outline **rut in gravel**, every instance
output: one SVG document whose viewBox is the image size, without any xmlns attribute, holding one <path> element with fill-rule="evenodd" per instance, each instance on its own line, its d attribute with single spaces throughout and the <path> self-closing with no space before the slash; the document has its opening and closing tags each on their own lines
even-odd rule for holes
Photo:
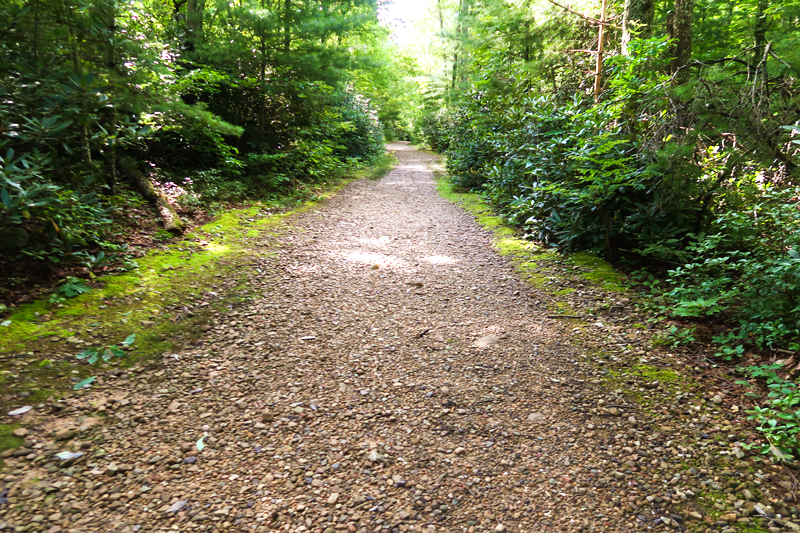
<svg viewBox="0 0 800 533">
<path fill-rule="evenodd" d="M 614 465 L 624 446 L 645 447 L 633 433 L 637 421 L 628 414 L 589 419 L 572 407 L 572 399 L 599 385 L 583 376 L 566 340 L 544 326 L 546 311 L 531 304 L 532 289 L 515 276 L 512 266 L 493 251 L 489 235 L 467 213 L 438 196 L 429 165 L 436 157 L 399 142 L 391 145 L 400 162 L 383 180 L 352 183 L 323 206 L 290 219 L 278 250 L 255 257 L 257 301 L 219 317 L 198 348 L 165 358 L 162 369 L 130 376 L 129 386 L 99 385 L 82 404 L 76 402 L 64 418 L 98 410 L 107 414 L 106 422 L 83 434 L 99 436 L 81 443 L 74 431 L 44 445 L 31 434 L 43 458 L 69 445 L 86 453 L 72 466 L 10 458 L 3 475 L 12 505 L 3 506 L 0 517 L 9 528 L 31 525 L 26 531 L 243 531 L 276 532 L 517 531 L 521 532 L 640 531 L 660 513 L 637 490 L 637 481 L 622 479 L 632 472 L 640 485 L 649 481 L 636 464 Z M 636 501 L 648 508 L 632 514 L 622 508 Z"/>
</svg>

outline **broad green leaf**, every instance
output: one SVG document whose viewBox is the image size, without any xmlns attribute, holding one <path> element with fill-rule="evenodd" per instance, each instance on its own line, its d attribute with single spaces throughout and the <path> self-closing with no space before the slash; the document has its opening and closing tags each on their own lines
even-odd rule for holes
<svg viewBox="0 0 800 533">
<path fill-rule="evenodd" d="M 77 383 L 73 386 L 73 390 L 80 390 L 88 387 L 96 380 L 96 376 L 92 376 L 92 377 L 87 378 Z"/>
<path fill-rule="evenodd" d="M 205 435 L 199 439 L 196 443 L 196 448 L 197 446 L 198 451 L 202 451 L 205 447 L 204 441 Z"/>
<path fill-rule="evenodd" d="M 130 334 L 121 344 L 126 347 L 131 345 L 135 342 L 136 336 L 135 334 Z"/>
<path fill-rule="evenodd" d="M 126 353 L 122 350 L 116 347 L 108 347 L 108 351 L 115 356 L 120 357 L 124 357 Z"/>
</svg>

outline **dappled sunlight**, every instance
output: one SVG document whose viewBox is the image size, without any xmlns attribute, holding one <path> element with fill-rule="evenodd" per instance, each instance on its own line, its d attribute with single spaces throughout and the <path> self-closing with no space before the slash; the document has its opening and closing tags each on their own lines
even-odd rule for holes
<svg viewBox="0 0 800 533">
<path fill-rule="evenodd" d="M 206 251 L 217 254 L 225 253 L 229 250 L 228 246 L 213 243 L 209 243 L 204 246 Z"/>
<path fill-rule="evenodd" d="M 287 267 L 287 271 L 288 270 L 295 274 L 313 274 L 321 271 L 321 268 L 319 264 L 308 262 L 310 263 L 303 263 Z"/>
<path fill-rule="evenodd" d="M 421 258 L 420 260 L 428 263 L 437 265 L 454 264 L 459 262 L 458 260 L 452 257 L 448 256 L 428 256 L 430 257 Z"/>
<path fill-rule="evenodd" d="M 357 242 L 363 244 L 383 247 L 389 244 L 393 240 L 387 236 L 383 236 L 379 238 L 361 238 L 353 239 Z"/>
<path fill-rule="evenodd" d="M 419 189 L 423 187 L 428 187 L 433 186 L 429 183 L 414 183 L 410 184 L 406 181 L 402 182 L 400 181 L 388 181 L 384 180 L 387 185 L 389 185 L 404 189 Z"/>
<path fill-rule="evenodd" d="M 428 168 L 426 164 L 425 163 L 422 163 L 418 164 L 406 164 L 402 165 L 403 170 L 408 170 L 424 172 L 428 172 Z"/>
<path fill-rule="evenodd" d="M 417 270 L 417 265 L 414 264 L 393 254 L 384 254 L 372 252 L 364 250 L 354 250 L 350 249 L 330 253 L 336 260 L 365 265 L 371 267 L 376 267 L 398 271 L 404 271 L 413 272 Z"/>
<path fill-rule="evenodd" d="M 358 262 L 369 264 L 378 264 L 383 263 L 389 259 L 389 257 L 385 255 L 361 251 L 348 252 L 343 258 L 349 261 Z"/>
</svg>

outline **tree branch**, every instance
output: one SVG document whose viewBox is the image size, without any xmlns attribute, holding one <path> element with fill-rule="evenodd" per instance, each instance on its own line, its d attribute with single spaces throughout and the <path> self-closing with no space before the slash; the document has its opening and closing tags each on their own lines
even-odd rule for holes
<svg viewBox="0 0 800 533">
<path fill-rule="evenodd" d="M 554 0 L 548 0 L 549 2 L 566 11 L 570 13 L 578 16 L 597 25 L 604 25 L 611 28 L 620 30 L 622 28 L 610 22 L 611 21 L 606 21 L 602 22 L 598 19 L 593 18 L 581 13 L 574 11 L 571 9 L 558 3 Z"/>
</svg>

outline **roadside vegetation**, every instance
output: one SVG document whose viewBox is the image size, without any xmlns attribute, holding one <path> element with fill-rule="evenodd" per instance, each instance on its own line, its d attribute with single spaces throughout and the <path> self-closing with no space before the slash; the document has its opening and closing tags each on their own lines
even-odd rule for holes
<svg viewBox="0 0 800 533">
<path fill-rule="evenodd" d="M 795 381 L 800 372 L 800 243 L 798 198 L 800 62 L 795 43 L 799 10 L 794 2 L 641 1 L 607 3 L 579 2 L 567 10 L 554 3 L 459 2 L 442 16 L 449 29 L 437 43 L 445 60 L 437 77 L 439 90 L 417 128 L 418 139 L 447 157 L 447 173 L 455 190 L 477 192 L 503 219 L 539 245 L 567 252 L 591 251 L 614 263 L 645 296 L 639 306 L 658 333 L 655 343 L 704 356 L 735 374 L 757 400 L 749 415 L 769 441 L 763 450 L 780 458 L 799 453 L 800 398 Z"/>
</svg>

